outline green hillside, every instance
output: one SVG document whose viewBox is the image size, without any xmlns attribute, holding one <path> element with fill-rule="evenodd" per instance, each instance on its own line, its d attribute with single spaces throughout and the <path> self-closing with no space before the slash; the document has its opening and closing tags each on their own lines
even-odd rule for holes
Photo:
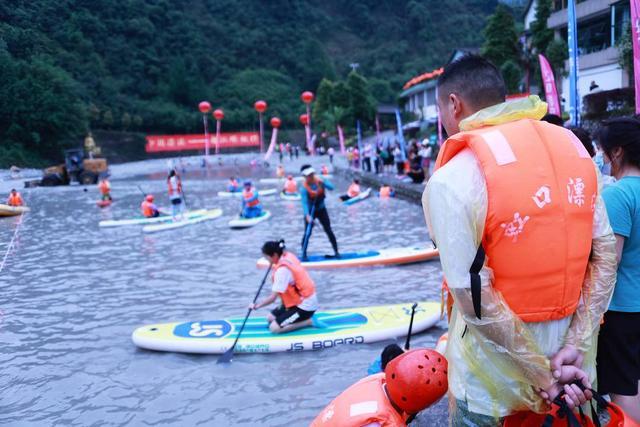
<svg viewBox="0 0 640 427">
<path fill-rule="evenodd" d="M 304 89 L 315 90 L 321 78 L 345 79 L 352 63 L 359 63 L 358 72 L 366 77 L 377 101 L 392 102 L 404 82 L 413 76 L 440 66 L 455 47 L 479 46 L 486 17 L 493 12 L 497 0 L 351 0 L 347 1 L 275 0 L 5 0 L 0 3 L 0 164 L 33 162 L 58 156 L 61 145 L 76 144 L 87 129 L 133 130 L 148 132 L 196 132 L 202 128 L 196 103 L 204 99 L 225 110 L 225 130 L 253 128 L 255 115 L 250 105 L 259 97 L 269 101 L 269 113 L 282 116 L 283 128 L 297 126 L 297 116 L 304 111 L 298 97 Z"/>
</svg>

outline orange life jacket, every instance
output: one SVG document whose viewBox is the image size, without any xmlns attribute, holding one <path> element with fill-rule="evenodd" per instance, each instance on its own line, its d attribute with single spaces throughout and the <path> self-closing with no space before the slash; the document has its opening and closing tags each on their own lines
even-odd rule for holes
<svg viewBox="0 0 640 427">
<path fill-rule="evenodd" d="M 364 378 L 352 385 L 335 398 L 311 423 L 311 427 L 359 427 L 377 422 L 384 427 L 390 427 L 405 426 L 409 415 L 398 413 L 391 403 L 384 389 L 385 379 L 385 373 L 378 373 Z"/>
<path fill-rule="evenodd" d="M 380 188 L 380 198 L 389 198 L 391 195 L 391 188 L 388 186 L 383 186 L 381 187 Z"/>
<path fill-rule="evenodd" d="M 286 267 L 291 271 L 294 283 L 289 284 L 285 293 L 280 294 L 283 305 L 287 308 L 295 307 L 301 304 L 304 298 L 307 298 L 314 294 L 316 289 L 313 281 L 296 256 L 289 252 L 284 252 L 275 266 L 273 273 L 272 280 L 275 278 L 276 271 L 280 268 Z"/>
<path fill-rule="evenodd" d="M 284 191 L 287 193 L 297 193 L 297 186 L 296 182 L 292 179 L 287 179 L 287 181 L 285 181 L 284 187 Z"/>
<path fill-rule="evenodd" d="M 182 193 L 182 189 L 181 180 L 176 174 L 176 181 L 177 185 L 174 187 L 172 184 L 172 180 L 170 179 L 167 180 L 169 197 L 175 194 L 178 195 Z"/>
<path fill-rule="evenodd" d="M 238 181 L 234 179 L 230 179 L 229 182 L 228 186 L 231 188 L 237 189 L 239 186 L 239 185 Z"/>
<path fill-rule="evenodd" d="M 248 207 L 254 207 L 259 205 L 260 203 L 259 199 L 257 198 L 254 200 L 250 200 L 254 198 L 254 189 L 252 188 L 248 190 L 244 189 L 242 194 L 243 198 L 245 201 L 245 206 Z"/>
<path fill-rule="evenodd" d="M 10 193 L 8 199 L 7 203 L 9 206 L 13 206 L 15 207 L 24 205 L 24 202 L 20 194 L 21 193 L 16 192 L 15 195 L 12 193 Z"/>
<path fill-rule="evenodd" d="M 307 191 L 310 199 L 315 200 L 324 198 L 325 194 L 324 184 L 321 179 L 315 178 L 315 184 L 317 185 L 317 189 L 313 190 L 309 184 L 307 183 L 306 178 L 303 182 L 304 187 Z"/>
<path fill-rule="evenodd" d="M 494 273 L 493 287 L 501 293 L 511 309 L 525 322 L 539 322 L 564 318 L 574 313 L 578 305 L 591 247 L 593 215 L 597 193 L 597 178 L 592 161 L 581 143 L 569 130 L 540 121 L 523 119 L 509 123 L 456 134 L 448 139 L 440 151 L 436 164 L 436 169 L 443 166 L 465 148 L 470 148 L 478 160 L 486 180 L 488 196 L 488 209 L 479 254 L 485 262 L 482 251 L 486 252 L 488 266 Z M 479 316 L 479 279 L 478 290 L 474 299 L 474 306 Z M 472 271 L 472 296 L 474 291 Z"/>
<path fill-rule="evenodd" d="M 108 180 L 101 180 L 98 186 L 100 191 L 102 195 L 106 195 L 109 194 L 110 190 L 110 184 Z"/>
<path fill-rule="evenodd" d="M 351 197 L 355 197 L 360 194 L 360 188 L 358 184 L 352 183 L 349 187 L 347 193 L 348 196 Z"/>
<path fill-rule="evenodd" d="M 141 205 L 141 208 L 143 216 L 148 217 L 153 217 L 155 213 L 154 207 L 153 203 L 144 200 Z"/>
</svg>

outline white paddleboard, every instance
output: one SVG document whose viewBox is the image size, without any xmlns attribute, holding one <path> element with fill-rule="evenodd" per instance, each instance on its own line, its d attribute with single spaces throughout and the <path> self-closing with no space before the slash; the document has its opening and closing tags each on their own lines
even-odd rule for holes
<svg viewBox="0 0 640 427">
<path fill-rule="evenodd" d="M 157 217 L 153 217 L 149 218 L 143 217 L 121 220 L 108 220 L 100 221 L 99 224 L 100 227 L 114 227 L 125 226 L 142 225 L 151 224 L 169 221 L 172 221 L 173 217 L 170 215 L 165 214 Z M 188 218 L 193 218 L 204 214 L 208 211 L 205 209 L 186 212 L 185 215 Z"/>
<path fill-rule="evenodd" d="M 280 192 L 280 198 L 284 200 L 291 201 L 300 201 L 301 199 L 301 194 L 299 193 L 288 193 Z"/>
<path fill-rule="evenodd" d="M 370 343 L 403 337 L 407 333 L 411 315 L 411 303 L 402 304 L 355 308 L 316 312 L 313 317 L 324 323 L 323 328 L 318 328 L 311 326 L 283 334 L 274 334 L 269 331 L 266 317 L 250 317 L 234 351 L 238 353 L 259 353 L 292 352 L 330 348 L 345 344 L 355 344 Z M 148 325 L 136 329 L 132 334 L 132 340 L 136 346 L 150 350 L 187 353 L 222 354 L 231 347 L 243 322 L 243 318 L 168 323 Z M 416 310 L 411 334 L 422 332 L 436 324 L 440 318 L 440 302 L 420 302 Z"/>
<path fill-rule="evenodd" d="M 179 219 L 175 221 L 167 222 L 158 224 L 148 225 L 143 227 L 142 231 L 146 233 L 150 233 L 169 230 L 180 228 L 220 217 L 222 214 L 222 209 L 212 209 L 207 211 L 202 215 L 191 218 L 185 218 L 181 220 Z"/>
<path fill-rule="evenodd" d="M 242 197 L 242 191 L 236 192 L 220 191 L 217 193 L 219 197 Z M 276 189 L 268 189 L 264 190 L 259 190 L 258 192 L 258 196 L 268 196 L 276 194 L 278 190 Z"/>
<path fill-rule="evenodd" d="M 258 181 L 265 184 L 282 184 L 287 179 L 285 178 L 262 178 Z M 330 179 L 334 176 L 330 174 L 328 175 L 321 175 L 321 174 L 317 176 L 319 176 L 322 178 L 326 179 Z M 298 182 L 302 181 L 304 177 L 300 176 L 294 176 L 293 179 Z"/>
<path fill-rule="evenodd" d="M 366 189 L 356 196 L 347 200 L 342 202 L 345 205 L 352 205 L 361 201 L 364 200 L 369 197 L 371 193 L 371 189 Z"/>
<path fill-rule="evenodd" d="M 303 266 L 309 269 L 328 269 L 348 267 L 358 267 L 380 265 L 393 265 L 413 263 L 426 261 L 438 257 L 439 253 L 437 249 L 430 249 L 418 247 L 411 247 L 407 248 L 394 248 L 375 251 L 350 252 L 342 253 L 340 258 L 322 255 L 309 255 L 306 260 L 301 260 Z M 257 262 L 258 268 L 264 268 L 268 267 L 269 263 L 265 258 L 260 258 Z"/>
<path fill-rule="evenodd" d="M 228 223 L 229 227 L 237 229 L 244 228 L 252 227 L 264 221 L 268 220 L 271 216 L 271 212 L 267 210 L 263 210 L 262 215 L 258 217 L 252 218 L 244 218 L 237 216 Z"/>
</svg>

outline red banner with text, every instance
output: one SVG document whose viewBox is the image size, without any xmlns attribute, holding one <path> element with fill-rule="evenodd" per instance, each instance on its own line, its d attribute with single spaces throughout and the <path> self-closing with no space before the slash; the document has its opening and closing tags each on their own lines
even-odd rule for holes
<svg viewBox="0 0 640 427">
<path fill-rule="evenodd" d="M 147 153 L 173 151 L 196 150 L 200 150 L 205 148 L 205 137 L 202 133 L 192 135 L 158 135 L 146 136 L 146 144 L 145 149 Z M 233 133 L 220 133 L 220 149 L 231 148 L 255 147 L 259 146 L 259 136 L 258 132 L 237 132 Z M 216 135 L 210 135 L 209 142 L 211 148 L 216 147 Z"/>
</svg>

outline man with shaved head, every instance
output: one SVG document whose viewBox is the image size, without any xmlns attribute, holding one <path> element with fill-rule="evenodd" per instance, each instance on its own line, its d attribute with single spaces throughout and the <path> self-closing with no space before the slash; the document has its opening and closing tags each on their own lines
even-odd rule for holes
<svg viewBox="0 0 640 427">
<path fill-rule="evenodd" d="M 536 96 L 505 103 L 506 88 L 499 70 L 483 57 L 468 55 L 447 65 L 437 84 L 437 100 L 443 125 L 450 136 L 441 148 L 436 163 L 436 169 L 423 194 L 423 206 L 431 237 L 438 246 L 447 289 L 450 327 L 447 354 L 452 426 L 499 426 L 516 413 L 532 414 L 550 411 L 549 403 L 558 397 L 570 408 L 583 404 L 592 396 L 573 383 L 577 381 L 588 387 L 594 376 L 593 351 L 600 320 L 607 307 L 615 279 L 615 242 L 600 195 L 595 167 L 582 145 L 568 130 L 540 121 L 548 107 Z"/>
</svg>

